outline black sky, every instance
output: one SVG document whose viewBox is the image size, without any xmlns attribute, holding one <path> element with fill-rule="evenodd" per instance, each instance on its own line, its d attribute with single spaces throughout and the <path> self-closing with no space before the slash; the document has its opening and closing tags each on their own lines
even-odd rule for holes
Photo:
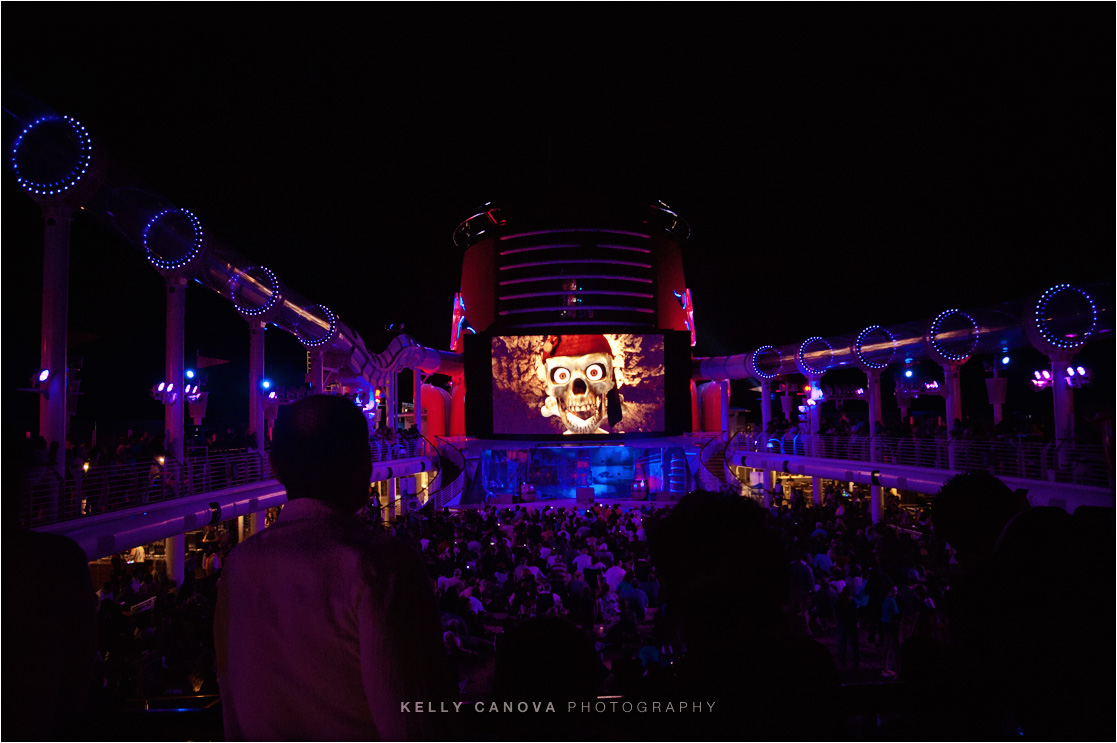
<svg viewBox="0 0 1117 743">
<path fill-rule="evenodd" d="M 562 189 L 663 199 L 693 226 L 685 267 L 696 306 L 697 355 L 721 355 L 929 316 L 948 307 L 974 308 L 1020 298 L 1060 281 L 1114 280 L 1114 15 L 1108 4 L 563 4 L 8 4 L 3 8 L 3 96 L 26 95 L 81 120 L 114 160 L 156 192 L 196 214 L 226 245 L 270 267 L 302 296 L 328 305 L 367 339 L 389 322 L 401 322 L 427 346 L 448 347 L 452 295 L 460 281 L 460 255 L 450 234 L 474 206 Z M 89 334 L 88 357 L 121 356 L 161 370 L 162 288 L 158 277 L 137 252 L 81 218 L 75 226 L 71 332 Z M 7 174 L 4 184 L 4 296 L 22 298 L 23 313 L 4 302 L 6 349 L 25 366 L 36 366 L 38 333 L 37 210 Z M 247 355 L 244 326 L 233 310 L 199 288 L 189 296 L 188 352 Z M 298 345 L 269 337 L 269 359 L 298 354 Z M 7 389 L 26 382 L 7 365 Z"/>
</svg>

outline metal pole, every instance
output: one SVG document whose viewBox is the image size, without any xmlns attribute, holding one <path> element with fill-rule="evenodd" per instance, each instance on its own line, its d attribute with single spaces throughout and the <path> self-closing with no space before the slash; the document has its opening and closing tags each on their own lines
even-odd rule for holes
<svg viewBox="0 0 1117 743">
<path fill-rule="evenodd" d="M 422 375 L 420 369 L 416 368 L 411 371 L 413 372 L 414 401 L 415 427 L 416 431 L 421 435 L 423 433 L 422 422 Z"/>
<path fill-rule="evenodd" d="M 1054 436 L 1058 454 L 1059 467 L 1069 466 L 1071 445 L 1074 435 L 1074 421 L 1073 390 L 1067 382 L 1066 370 L 1072 359 L 1070 355 L 1050 356 L 1052 381 Z"/>
<path fill-rule="evenodd" d="M 164 404 L 164 447 L 174 462 L 181 464 L 184 460 L 183 434 L 184 430 L 184 346 L 185 324 L 185 300 L 186 278 L 174 276 L 166 279 L 166 328 L 165 381 L 173 387 L 174 395 L 172 404 Z"/>
<path fill-rule="evenodd" d="M 41 341 L 41 367 L 50 371 L 45 394 L 40 397 L 40 411 L 39 430 L 48 443 L 58 442 L 58 453 L 54 467 L 60 482 L 65 480 L 65 444 L 68 424 L 67 405 L 68 364 L 67 357 L 69 244 L 72 208 L 63 204 L 41 204 L 44 223 L 44 252 Z M 57 494 L 53 494 L 49 510 L 52 516 L 58 512 Z"/>
<path fill-rule="evenodd" d="M 185 560 L 185 537 L 183 533 L 165 538 L 164 543 L 164 554 L 167 576 L 175 586 L 181 585 L 184 578 Z"/>
<path fill-rule="evenodd" d="M 880 388 L 880 370 L 868 370 L 867 377 L 867 387 L 870 445 L 870 462 L 880 462 L 881 454 L 877 435 L 880 433 L 882 412 L 882 404 Z"/>
<path fill-rule="evenodd" d="M 324 390 L 324 376 L 323 355 L 321 349 L 308 349 L 308 372 L 306 376 L 305 381 L 311 384 L 311 392 L 315 394 L 321 394 Z"/>
<path fill-rule="evenodd" d="M 264 451 L 265 439 L 264 401 L 261 395 L 261 384 L 264 378 L 265 340 L 265 334 L 266 322 L 253 319 L 248 321 L 250 330 L 249 424 L 250 430 L 254 431 L 256 450 L 262 455 Z"/>
<path fill-rule="evenodd" d="M 760 405 L 762 418 L 761 429 L 761 433 L 766 437 L 771 418 L 771 380 L 762 379 L 760 383 Z"/>
<path fill-rule="evenodd" d="M 994 421 L 994 425 L 1000 424 L 1003 420 L 1003 410 L 1004 406 L 1003 387 L 998 383 L 994 383 L 993 387 L 997 390 L 998 397 L 993 401 Z M 996 363 L 993 364 L 993 379 L 999 379 L 998 370 Z"/>
<path fill-rule="evenodd" d="M 729 430 L 729 413 L 730 391 L 730 383 L 728 379 L 716 381 L 719 387 L 720 403 L 720 431 L 725 432 Z"/>
<path fill-rule="evenodd" d="M 948 467 L 952 470 L 957 470 L 958 446 L 950 437 L 950 432 L 954 430 L 954 424 L 956 420 L 961 421 L 962 417 L 960 374 L 961 364 L 943 364 L 946 407 L 945 417 L 948 437 Z"/>
</svg>

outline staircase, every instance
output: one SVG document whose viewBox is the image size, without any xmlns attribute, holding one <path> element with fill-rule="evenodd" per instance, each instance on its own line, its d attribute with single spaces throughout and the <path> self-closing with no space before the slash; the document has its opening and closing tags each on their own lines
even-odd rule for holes
<svg viewBox="0 0 1117 743">
<path fill-rule="evenodd" d="M 728 486 L 725 474 L 725 448 L 724 443 L 717 441 L 713 444 L 713 450 L 704 464 L 707 469 L 717 480 L 719 484 L 719 490 L 724 491 Z"/>
<path fill-rule="evenodd" d="M 703 486 L 707 489 L 739 496 L 742 491 L 742 483 L 729 471 L 726 461 L 726 452 L 730 443 L 727 433 L 723 433 L 706 444 L 701 451 L 700 458 L 704 472 L 700 473 Z"/>
</svg>

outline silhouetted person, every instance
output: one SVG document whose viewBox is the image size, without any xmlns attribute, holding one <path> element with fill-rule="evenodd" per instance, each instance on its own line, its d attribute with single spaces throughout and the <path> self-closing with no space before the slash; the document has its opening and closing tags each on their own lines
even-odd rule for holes
<svg viewBox="0 0 1117 743">
<path fill-rule="evenodd" d="M 945 607 L 949 622 L 946 662 L 937 688 L 945 690 L 928 701 L 945 713 L 937 722 L 945 729 L 930 731 L 938 737 L 988 739 L 1022 736 L 1038 739 L 1099 739 L 1112 737 L 1113 657 L 1112 518 L 1110 510 L 1104 570 L 1091 549 L 1092 541 L 1080 535 L 1075 520 L 1059 508 L 1028 508 L 1027 500 L 992 475 L 968 472 L 946 481 L 933 507 L 935 530 L 955 548 L 960 571 L 952 577 Z"/>
<path fill-rule="evenodd" d="M 505 634 L 498 643 L 493 683 L 493 701 L 499 705 L 508 702 L 543 703 L 538 712 L 531 706 L 526 713 L 492 715 L 475 722 L 484 725 L 482 732 L 486 739 L 503 740 L 584 740 L 597 738 L 594 731 L 608 724 L 580 706 L 591 705 L 604 688 L 602 684 L 609 671 L 601 662 L 592 638 L 570 622 L 557 617 L 534 617 L 523 622 Z M 555 704 L 551 713 L 545 707 L 546 701 Z M 579 705 L 570 710 L 570 703 Z"/>
<path fill-rule="evenodd" d="M 1040 740 L 1106 740 L 1114 737 L 1114 594 L 1112 573 L 1113 533 L 1101 545 L 1090 539 L 1081 519 L 1058 508 L 1034 507 L 1011 519 L 989 560 L 990 568 L 981 586 L 986 624 L 974 630 L 978 661 L 986 671 L 987 704 L 998 711 L 997 719 L 1009 732 Z M 1112 530 L 1112 510 L 1107 517 Z"/>
<path fill-rule="evenodd" d="M 415 702 L 448 703 L 457 697 L 442 644 L 442 634 L 427 574 L 418 554 L 404 543 L 368 529 L 354 514 L 368 500 L 371 462 L 366 421 L 357 407 L 342 396 L 312 395 L 280 409 L 271 451 L 274 473 L 287 490 L 288 502 L 274 524 L 233 548 L 222 571 L 215 625 L 218 671 L 227 740 L 397 740 L 445 737 L 431 729 L 436 716 L 414 712 Z"/>
<path fill-rule="evenodd" d="M 955 551 L 957 562 L 964 567 L 972 568 L 991 554 L 1005 526 L 1014 515 L 1030 507 L 1025 495 L 1013 491 L 998 478 L 986 472 L 966 472 L 950 478 L 936 495 L 933 506 L 933 521 L 936 534 L 946 540 Z"/>
<path fill-rule="evenodd" d="M 652 554 L 661 583 L 662 610 L 676 622 L 687 650 L 677 665 L 676 697 L 715 703 L 711 712 L 667 719 L 667 725 L 680 725 L 677 731 L 653 730 L 648 732 L 661 740 L 672 731 L 681 739 L 830 740 L 838 736 L 836 698 L 840 678 L 827 649 L 791 629 L 785 612 L 789 597 L 789 567 L 777 535 L 765 525 L 767 513 L 753 501 L 697 491 L 683 498 L 650 534 Z"/>
<path fill-rule="evenodd" d="M 4 586 L 9 595 L 19 602 L 3 616 L 5 700 L 3 719 L 4 740 L 57 740 L 89 737 L 80 726 L 94 672 L 97 649 L 96 593 L 93 587 L 86 554 L 71 538 L 18 528 L 18 500 L 14 497 L 6 499 L 4 543 L 5 551 Z M 5 457 L 16 472 L 11 481 L 19 482 L 26 472 L 24 457 Z"/>
</svg>

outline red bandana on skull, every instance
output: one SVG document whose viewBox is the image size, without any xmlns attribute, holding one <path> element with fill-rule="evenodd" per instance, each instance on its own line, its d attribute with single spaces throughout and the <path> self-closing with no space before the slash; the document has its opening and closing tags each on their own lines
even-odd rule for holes
<svg viewBox="0 0 1117 743">
<path fill-rule="evenodd" d="M 544 416 L 557 416 L 570 433 L 578 434 L 604 432 L 599 426 L 609 417 L 608 402 L 610 396 L 616 397 L 616 380 L 613 368 L 613 350 L 606 336 L 598 334 L 582 335 L 546 336 L 541 354 L 542 362 L 539 373 L 547 388 L 548 397 L 541 411 Z"/>
</svg>

